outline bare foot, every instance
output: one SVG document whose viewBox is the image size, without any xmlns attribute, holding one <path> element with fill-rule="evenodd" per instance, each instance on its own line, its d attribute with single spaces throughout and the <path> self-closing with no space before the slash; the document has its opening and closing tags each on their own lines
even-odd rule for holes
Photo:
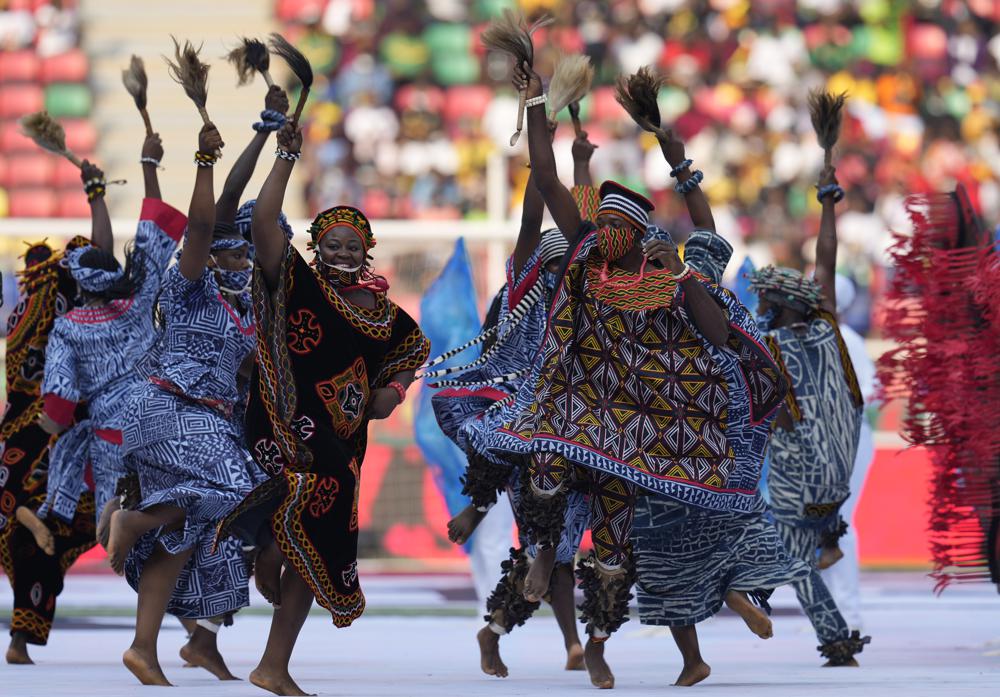
<svg viewBox="0 0 1000 697">
<path fill-rule="evenodd" d="M 15 632 L 12 635 L 10 644 L 6 652 L 6 663 L 13 665 L 32 665 L 34 664 L 29 655 L 27 649 L 27 635 L 22 632 Z"/>
<path fill-rule="evenodd" d="M 730 591 L 726 594 L 725 602 L 728 607 L 742 618 L 753 633 L 763 639 L 773 638 L 773 625 L 770 619 L 764 611 L 752 603 L 743 591 Z"/>
<path fill-rule="evenodd" d="M 710 666 L 702 661 L 692 666 L 685 666 L 674 684 L 676 686 L 692 686 L 706 679 L 710 675 L 711 671 Z"/>
<path fill-rule="evenodd" d="M 844 557 L 844 552 L 837 546 L 832 547 L 822 547 L 817 565 L 820 570 L 828 568 L 832 566 Z"/>
<path fill-rule="evenodd" d="M 40 549 L 50 556 L 54 556 L 55 552 L 55 540 L 53 535 L 47 526 L 33 511 L 28 508 L 22 506 L 17 508 L 15 515 L 16 519 L 32 534 L 36 543 Z"/>
<path fill-rule="evenodd" d="M 596 642 L 592 639 L 588 639 L 584 652 L 584 662 L 589 674 L 590 679 L 593 685 L 601 689 L 612 689 L 614 686 L 614 677 L 609 667 L 604 658 L 604 642 Z"/>
<path fill-rule="evenodd" d="M 172 686 L 163 673 L 155 657 L 151 657 L 134 648 L 129 648 L 123 655 L 123 662 L 127 669 L 134 674 L 143 685 Z"/>
<path fill-rule="evenodd" d="M 525 579 L 523 597 L 530 602 L 540 602 L 548 591 L 552 572 L 554 567 L 557 549 L 553 546 L 539 550 L 535 559 L 531 564 Z"/>
<path fill-rule="evenodd" d="M 137 518 L 141 513 L 136 511 L 118 510 L 112 512 L 110 517 L 109 534 L 107 549 L 109 564 L 117 575 L 123 575 L 125 562 L 128 554 L 139 538 L 146 530 L 136 524 L 140 522 Z"/>
<path fill-rule="evenodd" d="M 447 523 L 449 540 L 456 544 L 462 545 L 466 543 L 485 516 L 487 512 L 481 512 L 474 506 L 470 504 Z"/>
<path fill-rule="evenodd" d="M 294 681 L 287 672 L 277 673 L 272 673 L 259 667 L 252 671 L 249 677 L 249 681 L 254 685 L 268 691 L 281 696 L 314 697 L 308 693 L 304 692 Z"/>
<path fill-rule="evenodd" d="M 190 666 L 203 668 L 222 681 L 240 680 L 230 672 L 217 648 L 216 635 L 202 627 L 198 627 L 187 644 L 180 649 L 180 657 Z"/>
<path fill-rule="evenodd" d="M 565 668 L 568 671 L 581 671 L 585 669 L 584 662 L 584 651 L 582 646 L 577 643 L 567 648 L 567 658 Z"/>
<path fill-rule="evenodd" d="M 481 669 L 488 675 L 493 675 L 502 678 L 508 677 L 508 670 L 501 658 L 499 651 L 499 636 L 487 626 L 481 629 L 477 634 L 477 640 L 479 645 L 481 656 Z"/>
<path fill-rule="evenodd" d="M 96 533 L 97 540 L 101 546 L 107 549 L 109 541 L 111 517 L 114 512 L 120 509 L 120 502 L 118 497 L 114 497 L 104 506 L 97 524 Z"/>
<path fill-rule="evenodd" d="M 280 579 L 283 562 L 283 556 L 276 543 L 272 542 L 259 551 L 254 562 L 254 577 L 256 587 L 263 597 L 276 608 L 280 607 L 281 596 Z"/>
<path fill-rule="evenodd" d="M 839 662 L 835 663 L 831 661 L 829 661 L 823 664 L 823 667 L 859 667 L 859 664 L 857 660 L 852 658 L 845 662 Z"/>
</svg>

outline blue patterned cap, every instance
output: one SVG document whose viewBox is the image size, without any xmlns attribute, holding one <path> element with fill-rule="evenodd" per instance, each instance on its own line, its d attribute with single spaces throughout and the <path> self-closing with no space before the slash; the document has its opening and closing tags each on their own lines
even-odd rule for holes
<svg viewBox="0 0 1000 697">
<path fill-rule="evenodd" d="M 252 244 L 251 227 L 253 209 L 256 203 L 256 199 L 250 199 L 241 205 L 238 210 L 234 222 L 236 231 L 245 239 Z M 283 212 L 279 212 L 277 223 L 284 232 L 288 241 L 292 241 L 293 231 L 288 222 L 287 218 Z"/>
<path fill-rule="evenodd" d="M 92 247 L 79 247 L 66 252 L 64 261 L 72 276 L 84 291 L 92 293 L 103 293 L 124 277 L 124 269 L 108 270 L 88 267 L 81 265 L 80 259 Z"/>
</svg>

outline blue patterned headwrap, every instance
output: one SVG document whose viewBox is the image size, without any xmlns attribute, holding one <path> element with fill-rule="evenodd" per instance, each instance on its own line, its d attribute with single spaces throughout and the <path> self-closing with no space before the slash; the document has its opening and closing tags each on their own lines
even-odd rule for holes
<svg viewBox="0 0 1000 697">
<path fill-rule="evenodd" d="M 77 248 L 67 251 L 64 258 L 66 265 L 72 276 L 83 290 L 90 293 L 103 293 L 124 277 L 124 269 L 120 267 L 115 270 L 107 270 L 82 266 L 79 259 L 92 247 L 87 246 Z"/>
<path fill-rule="evenodd" d="M 256 199 L 250 199 L 241 205 L 238 210 L 234 222 L 236 231 L 245 239 L 252 244 L 251 225 L 253 210 L 256 203 Z M 293 231 L 288 222 L 287 218 L 283 212 L 279 212 L 277 223 L 286 235 L 286 239 L 291 241 L 293 235 Z"/>
</svg>

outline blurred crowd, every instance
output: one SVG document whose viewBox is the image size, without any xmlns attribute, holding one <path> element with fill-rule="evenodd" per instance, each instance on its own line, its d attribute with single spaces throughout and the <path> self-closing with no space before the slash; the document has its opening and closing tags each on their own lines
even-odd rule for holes
<svg viewBox="0 0 1000 697">
<path fill-rule="evenodd" d="M 506 60 L 485 53 L 478 38 L 487 21 L 507 6 L 532 16 L 551 14 L 557 23 L 535 35 L 537 70 L 548 76 L 559 52 L 586 52 L 597 69 L 594 90 L 582 106 L 586 130 L 599 148 L 592 162 L 595 178 L 615 177 L 648 193 L 658 205 L 658 222 L 683 237 L 686 218 L 655 143 L 637 130 L 613 99 L 614 77 L 651 64 L 668 80 L 660 99 L 663 118 L 684 136 L 690 155 L 702 169 L 720 230 L 757 261 L 807 267 L 819 216 L 812 189 L 822 158 L 808 119 L 805 96 L 813 86 L 848 92 L 851 101 L 837 154 L 838 177 L 849 194 L 840 216 L 843 267 L 864 287 L 876 282 L 890 230 L 905 226 L 900 203 L 905 192 L 949 189 L 963 182 L 990 224 L 1000 219 L 1000 150 L 997 143 L 1000 95 L 1000 4 L 989 0 L 797 0 L 474 0 L 277 0 L 276 14 L 322 76 L 309 112 L 309 206 L 316 210 L 332 200 L 354 202 L 376 218 L 468 219 L 516 214 L 527 173 L 523 139 L 516 150 L 508 147 L 517 109 Z M 570 176 L 572 128 L 561 128 L 555 145 L 562 175 Z"/>
</svg>

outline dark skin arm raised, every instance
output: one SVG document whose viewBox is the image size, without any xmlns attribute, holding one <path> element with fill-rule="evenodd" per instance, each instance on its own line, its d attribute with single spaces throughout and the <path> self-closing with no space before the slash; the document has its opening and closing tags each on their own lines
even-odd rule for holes
<svg viewBox="0 0 1000 697">
<path fill-rule="evenodd" d="M 574 164 L 574 184 L 577 186 L 593 186 L 593 179 L 590 167 L 590 162 L 593 155 L 598 146 L 590 142 L 586 132 L 581 132 L 579 136 L 575 138 L 572 147 L 572 153 Z"/>
<path fill-rule="evenodd" d="M 157 166 L 153 164 L 143 162 L 142 167 L 144 184 L 145 198 L 149 198 L 158 200 L 162 200 L 161 192 L 159 187 Z M 162 161 L 164 153 L 161 138 L 157 132 L 147 136 L 144 142 L 141 155 L 144 158 L 151 158 L 157 161 Z"/>
<path fill-rule="evenodd" d="M 278 225 L 278 216 L 281 210 L 288 182 L 295 162 L 276 157 L 273 166 L 258 196 L 254 207 L 251 228 L 253 241 L 256 251 L 255 262 L 261 270 L 267 287 L 272 291 L 277 288 L 282 260 L 285 253 L 287 241 L 284 233 Z M 300 153 L 302 141 L 302 134 L 295 124 L 290 122 L 277 132 L 278 147 L 289 153 Z"/>
<path fill-rule="evenodd" d="M 214 167 L 205 167 L 197 166 L 196 179 L 188 214 L 188 231 L 179 262 L 179 269 L 184 278 L 194 281 L 201 278 L 209 260 L 215 217 L 214 190 Z M 199 151 L 205 153 L 218 152 L 224 145 L 218 131 L 212 123 L 203 125 L 198 137 Z"/>
<path fill-rule="evenodd" d="M 571 243 L 577 238 L 581 224 L 580 213 L 571 193 L 559 180 L 551 141 L 548 136 L 548 128 L 544 105 L 527 108 L 527 116 L 529 143 L 529 152 L 533 178 L 557 226 Z M 514 70 L 513 85 L 519 91 L 526 89 L 528 99 L 540 96 L 542 92 L 541 79 L 526 62 L 521 66 L 516 66 Z"/>
<path fill-rule="evenodd" d="M 816 248 L 816 257 L 815 280 L 820 285 L 823 295 L 822 309 L 834 314 L 836 310 L 835 280 L 838 246 L 836 224 L 835 203 L 832 195 L 828 195 L 822 201 L 822 209 L 820 227 Z M 824 168 L 820 176 L 819 183 L 820 187 L 831 184 L 837 184 L 834 167 L 830 166 Z"/>
<path fill-rule="evenodd" d="M 100 195 L 89 202 L 91 217 L 91 241 L 92 245 L 111 254 L 114 254 L 114 243 L 112 226 L 108 209 L 104 196 Z M 84 184 L 92 179 L 104 180 L 105 176 L 103 171 L 97 166 L 85 159 L 81 165 L 81 179 Z"/>
<path fill-rule="evenodd" d="M 699 185 L 685 195 L 685 202 L 695 228 L 715 232 L 716 230 L 714 220 L 708 200 Z M 663 130 L 657 128 L 656 135 L 662 152 L 672 170 L 686 160 L 684 144 L 675 135 L 672 129 Z M 677 182 L 682 183 L 694 176 L 690 168 L 686 168 L 677 174 Z"/>
<path fill-rule="evenodd" d="M 226 179 L 221 193 L 216 203 L 216 219 L 225 222 L 232 222 L 235 218 L 242 195 L 254 172 L 258 159 L 269 136 L 269 132 L 255 132 L 254 136 L 236 160 Z M 265 109 L 287 114 L 289 103 L 286 94 L 279 86 L 273 85 L 269 90 L 265 99 Z"/>
</svg>

